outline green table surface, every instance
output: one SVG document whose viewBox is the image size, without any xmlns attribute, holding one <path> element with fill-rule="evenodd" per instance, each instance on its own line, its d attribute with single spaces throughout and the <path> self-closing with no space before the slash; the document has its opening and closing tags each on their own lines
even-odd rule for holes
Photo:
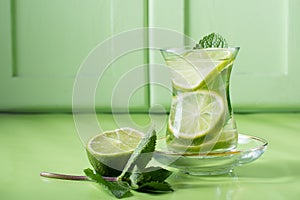
<svg viewBox="0 0 300 200">
<path fill-rule="evenodd" d="M 72 114 L 0 114 L 0 153 L 1 161 L 0 170 L 1 174 L 0 183 L 0 199 L 6 200 L 15 199 L 62 199 L 66 200 L 87 199 L 91 200 L 108 199 L 116 199 L 91 182 L 81 181 L 70 181 L 44 178 L 39 176 L 39 172 L 46 171 L 79 175 L 83 175 L 83 169 L 90 166 L 86 156 L 84 146 L 78 136 Z M 243 166 L 237 167 L 232 174 L 223 176 L 203 177 L 197 177 L 176 173 L 168 179 L 176 192 L 160 195 L 137 193 L 126 199 L 154 199 L 175 200 L 190 199 L 221 200 L 268 199 L 272 200 L 283 199 L 300 199 L 300 159 L 299 155 L 300 149 L 300 114 L 284 113 L 280 114 L 235 114 L 239 131 L 251 135 L 259 136 L 269 141 L 268 149 L 262 157 L 254 162 Z M 111 114 L 101 114 L 97 117 L 108 125 L 113 122 Z M 136 113 L 133 117 L 142 123 L 150 120 L 146 115 Z"/>
</svg>

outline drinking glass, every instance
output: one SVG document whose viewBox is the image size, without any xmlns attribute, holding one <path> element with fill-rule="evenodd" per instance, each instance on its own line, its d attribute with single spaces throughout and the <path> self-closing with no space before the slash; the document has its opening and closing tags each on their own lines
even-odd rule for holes
<svg viewBox="0 0 300 200">
<path fill-rule="evenodd" d="M 173 92 L 172 100 L 166 133 L 166 142 L 169 149 L 175 152 L 195 153 L 218 152 L 228 151 L 233 149 L 237 146 L 238 134 L 236 124 L 233 114 L 230 97 L 230 78 L 234 62 L 239 51 L 239 47 L 198 49 L 191 47 L 184 47 L 180 48 L 171 48 L 160 50 L 167 65 L 171 70 L 171 76 Z"/>
</svg>

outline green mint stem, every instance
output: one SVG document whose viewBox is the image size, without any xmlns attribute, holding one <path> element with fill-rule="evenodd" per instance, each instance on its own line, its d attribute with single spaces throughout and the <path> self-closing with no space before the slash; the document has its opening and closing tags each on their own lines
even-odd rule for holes
<svg viewBox="0 0 300 200">
<path fill-rule="evenodd" d="M 42 172 L 41 171 L 40 176 L 50 178 L 59 179 L 68 180 L 72 180 L 81 181 L 79 180 L 86 181 L 90 179 L 86 176 L 82 176 L 74 175 L 64 174 L 48 172 Z M 118 181 L 117 180 L 117 177 L 108 177 L 102 176 L 103 179 L 107 181 L 114 182 Z"/>
</svg>

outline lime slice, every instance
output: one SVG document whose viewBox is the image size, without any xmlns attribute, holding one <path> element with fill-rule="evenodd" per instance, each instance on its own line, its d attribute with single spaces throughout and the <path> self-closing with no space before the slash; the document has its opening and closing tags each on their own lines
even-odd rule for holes
<svg viewBox="0 0 300 200">
<path fill-rule="evenodd" d="M 122 171 L 131 155 L 144 135 L 143 133 L 138 131 L 131 128 L 123 128 L 110 131 L 104 132 L 93 137 L 88 141 L 86 148 L 89 160 L 92 165 L 97 172 L 104 176 L 110 176 L 115 177 L 119 175 Z"/>
<path fill-rule="evenodd" d="M 196 92 L 188 92 L 182 93 L 177 95 L 172 102 L 168 124 L 167 137 L 167 141 L 175 141 L 180 144 L 187 146 L 192 145 L 197 145 L 201 144 L 205 141 L 209 140 L 215 137 L 220 131 L 224 123 L 224 119 L 225 107 L 223 99 L 216 92 L 203 90 L 200 90 Z"/>
<path fill-rule="evenodd" d="M 172 69 L 172 78 L 173 86 L 177 89 L 183 91 L 194 91 L 205 86 L 207 82 L 209 82 L 219 75 L 221 71 L 230 65 L 232 61 L 231 56 L 232 58 L 232 52 L 229 50 L 224 50 L 220 51 L 220 50 L 211 49 L 209 50 L 195 50 L 188 52 L 181 56 L 166 60 L 167 65 Z"/>
<path fill-rule="evenodd" d="M 168 144 L 168 149 L 172 151 L 183 153 L 205 153 L 217 150 L 224 151 L 225 148 L 227 151 L 236 147 L 237 139 L 238 135 L 236 130 L 228 130 L 226 131 L 222 131 L 220 135 L 220 136 L 199 145 L 183 145 L 174 141 Z"/>
</svg>

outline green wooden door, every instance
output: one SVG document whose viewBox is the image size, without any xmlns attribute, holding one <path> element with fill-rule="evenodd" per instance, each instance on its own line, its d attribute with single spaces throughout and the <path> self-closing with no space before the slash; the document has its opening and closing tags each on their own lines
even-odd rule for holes
<svg viewBox="0 0 300 200">
<path fill-rule="evenodd" d="M 71 111 L 73 86 L 76 74 L 81 64 L 91 51 L 97 44 L 118 33 L 131 29 L 147 26 L 147 1 L 135 0 L 131 1 L 111 0 L 0 0 L 0 25 L 1 29 L 0 44 L 0 91 L 1 95 L 0 102 L 0 110 L 5 111 Z M 133 67 L 147 62 L 147 54 L 144 50 L 132 52 L 127 56 L 119 57 L 105 72 L 105 76 L 99 81 L 95 96 L 96 108 L 100 110 L 110 110 L 113 89 L 122 75 L 127 72 Z M 117 106 L 124 107 L 130 104 L 133 110 L 145 109 L 148 105 L 148 88 L 144 87 L 137 90 L 128 104 L 127 99 L 122 100 L 121 95 Z M 147 69 L 134 73 L 139 79 L 131 79 L 131 84 L 148 81 Z M 133 92 L 124 84 L 121 89 L 125 93 Z"/>
<path fill-rule="evenodd" d="M 232 79 L 232 98 L 235 111 L 245 112 L 252 111 L 300 111 L 300 94 L 299 89 L 300 81 L 297 77 L 300 71 L 297 60 L 297 54 L 300 31 L 299 16 L 300 2 L 296 0 L 241 1 L 237 0 L 166 0 L 162 1 L 156 0 L 54 0 L 0 0 L 0 95 L 0 111 L 71 111 L 72 101 L 72 92 L 76 74 L 83 60 L 98 43 L 118 33 L 140 27 L 156 27 L 172 29 L 185 34 L 197 40 L 205 34 L 212 32 L 218 32 L 225 36 L 231 45 L 240 46 L 241 50 L 234 67 Z M 130 82 L 120 85 L 123 94 L 134 93 L 129 100 L 122 98 L 122 93 L 117 96 L 119 108 L 130 106 L 134 111 L 147 111 L 150 107 L 160 104 L 169 109 L 171 94 L 166 88 L 170 87 L 170 79 L 166 68 L 155 68 L 151 66 L 132 72 Z M 112 92 L 126 73 L 137 66 L 147 63 L 152 64 L 165 64 L 159 51 L 139 50 L 117 59 L 105 72 L 104 78 L 99 82 L 95 96 L 95 102 L 97 110 L 110 110 L 111 104 Z M 129 85 L 146 84 L 150 81 L 156 83 L 164 83 L 168 87 L 163 87 L 153 84 L 148 87 L 142 87 L 133 92 Z M 150 44 L 154 38 L 146 33 L 143 39 Z"/>
</svg>

